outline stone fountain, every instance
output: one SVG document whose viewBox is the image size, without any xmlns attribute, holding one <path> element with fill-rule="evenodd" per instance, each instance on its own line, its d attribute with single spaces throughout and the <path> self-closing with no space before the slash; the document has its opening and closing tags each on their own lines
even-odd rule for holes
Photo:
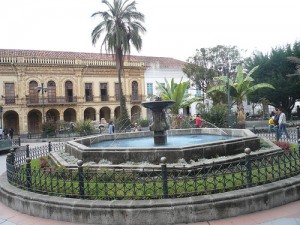
<svg viewBox="0 0 300 225">
<path fill-rule="evenodd" d="M 150 130 L 154 132 L 154 144 L 157 145 L 165 145 L 167 142 L 167 132 L 166 132 L 169 128 L 169 126 L 166 119 L 165 108 L 175 103 L 175 101 L 150 101 L 148 102 L 143 102 L 142 104 L 145 108 L 149 108 L 152 112 L 153 118 L 153 122 L 150 126 Z"/>
</svg>

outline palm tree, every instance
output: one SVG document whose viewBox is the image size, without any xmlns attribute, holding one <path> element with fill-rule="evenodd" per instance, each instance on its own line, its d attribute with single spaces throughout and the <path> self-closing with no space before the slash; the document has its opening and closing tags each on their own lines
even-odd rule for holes
<svg viewBox="0 0 300 225">
<path fill-rule="evenodd" d="M 101 45 L 101 51 L 104 45 L 106 51 L 115 55 L 115 59 L 117 67 L 118 75 L 119 89 L 120 109 L 120 113 L 121 117 L 127 114 L 128 122 L 129 120 L 127 112 L 125 98 L 123 95 L 121 78 L 123 71 L 124 59 L 124 55 L 130 54 L 130 50 L 131 44 L 135 47 L 137 51 L 140 51 L 142 46 L 142 40 L 140 34 L 146 31 L 145 27 L 141 24 L 144 22 L 144 15 L 136 10 L 136 2 L 134 1 L 130 3 L 126 0 L 124 2 L 121 0 L 113 0 L 113 5 L 106 0 L 101 1 L 108 7 L 108 11 L 99 11 L 93 14 L 92 13 L 92 17 L 96 16 L 100 16 L 102 20 L 94 29 L 91 34 L 92 40 L 93 45 L 95 45 L 99 38 L 102 37 L 103 41 Z"/>
<path fill-rule="evenodd" d="M 203 98 L 199 97 L 196 97 L 190 98 L 190 93 L 189 95 L 186 91 L 190 83 L 190 81 L 188 81 L 182 82 L 182 77 L 179 83 L 177 85 L 174 81 L 174 78 L 172 78 L 170 84 L 166 78 L 165 77 L 165 82 L 166 86 L 165 86 L 158 82 L 156 82 L 159 95 L 160 96 L 162 100 L 171 100 L 175 101 L 175 103 L 169 107 L 171 111 L 173 118 L 173 125 L 176 126 L 178 125 L 176 120 L 178 113 L 179 109 L 184 108 L 190 105 L 194 102 L 200 101 Z"/>
<path fill-rule="evenodd" d="M 251 76 L 258 67 L 258 66 L 254 67 L 245 77 L 243 73 L 243 68 L 240 64 L 237 68 L 237 74 L 235 82 L 233 82 L 231 78 L 229 81 L 230 95 L 234 100 L 232 104 L 237 104 L 238 118 L 239 127 L 244 128 L 245 124 L 245 116 L 243 102 L 249 94 L 254 92 L 259 89 L 264 88 L 270 88 L 274 89 L 274 87 L 270 84 L 266 83 L 262 83 L 253 85 L 254 80 Z M 219 81 L 220 81 L 220 84 L 212 87 L 206 92 L 208 93 L 219 92 L 226 93 L 227 76 L 222 76 L 214 78 Z"/>
</svg>

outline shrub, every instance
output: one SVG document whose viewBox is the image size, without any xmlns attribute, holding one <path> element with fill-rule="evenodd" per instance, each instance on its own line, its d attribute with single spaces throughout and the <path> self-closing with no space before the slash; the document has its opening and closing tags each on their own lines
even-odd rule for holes
<svg viewBox="0 0 300 225">
<path fill-rule="evenodd" d="M 277 141 L 273 143 L 275 144 L 283 150 L 285 150 L 289 151 L 290 149 L 290 144 L 287 142 L 283 142 Z"/>
<path fill-rule="evenodd" d="M 44 134 L 47 135 L 51 135 L 55 134 L 56 128 L 56 124 L 52 122 L 45 122 L 44 124 L 43 122 L 42 129 Z"/>
<path fill-rule="evenodd" d="M 47 157 L 41 157 L 40 160 L 40 165 L 39 163 L 40 168 L 43 168 L 41 169 L 49 167 L 50 165 Z"/>
<path fill-rule="evenodd" d="M 228 120 L 227 122 L 228 116 L 227 111 L 227 107 L 226 105 L 218 104 L 216 105 L 215 105 L 208 111 L 204 109 L 200 110 L 201 118 L 206 121 L 210 123 L 215 125 L 217 127 L 227 127 L 228 125 L 227 126 Z"/>
<path fill-rule="evenodd" d="M 90 119 L 86 120 L 76 122 L 74 130 L 82 135 L 88 135 L 92 133 L 95 129 L 93 123 Z"/>
<path fill-rule="evenodd" d="M 139 122 L 140 126 L 143 127 L 148 127 L 150 122 L 148 121 L 150 120 L 145 119 L 141 119 Z"/>
</svg>

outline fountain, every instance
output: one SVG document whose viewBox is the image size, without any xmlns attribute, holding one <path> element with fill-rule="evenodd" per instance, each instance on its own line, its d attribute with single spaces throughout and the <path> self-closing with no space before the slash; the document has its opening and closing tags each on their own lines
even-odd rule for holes
<svg viewBox="0 0 300 225">
<path fill-rule="evenodd" d="M 219 128 L 205 128 L 173 129 L 168 132 L 169 126 L 166 121 L 165 108 L 175 102 L 171 101 L 159 101 L 142 102 L 143 106 L 150 109 L 153 114 L 153 123 L 150 127 L 150 131 L 144 131 L 124 133 L 107 134 L 85 137 L 72 141 L 67 142 L 65 146 L 65 151 L 76 158 L 81 160 L 85 163 L 90 162 L 94 162 L 100 166 L 99 162 L 108 162 L 114 166 L 122 166 L 129 162 L 130 165 L 140 165 L 146 162 L 155 166 L 160 164 L 161 157 L 166 157 L 169 163 L 177 163 L 180 161 L 190 162 L 205 158 L 209 159 L 219 156 L 235 155 L 243 152 L 247 147 L 254 151 L 260 148 L 260 141 L 258 137 L 249 130 L 245 129 L 222 129 L 222 133 Z M 198 142 L 193 142 L 188 138 L 182 141 L 181 145 L 168 145 L 166 136 L 172 134 L 172 138 L 181 137 L 190 137 L 194 135 Z M 120 144 L 114 145 L 117 141 L 138 142 L 139 139 L 148 137 L 149 139 L 154 138 L 154 145 L 149 142 L 142 142 L 137 146 L 128 146 Z M 204 142 L 202 137 L 206 135 L 218 138 Z M 109 141 L 114 144 L 108 145 L 102 145 L 102 143 Z"/>
<path fill-rule="evenodd" d="M 143 102 L 142 104 L 145 108 L 149 108 L 152 112 L 153 118 L 153 122 L 150 126 L 150 130 L 154 132 L 154 141 L 155 145 L 165 145 L 167 142 L 167 135 L 166 130 L 168 130 L 169 126 L 166 120 L 165 109 L 166 107 L 175 103 L 175 101 L 151 101 L 147 102 Z"/>
</svg>

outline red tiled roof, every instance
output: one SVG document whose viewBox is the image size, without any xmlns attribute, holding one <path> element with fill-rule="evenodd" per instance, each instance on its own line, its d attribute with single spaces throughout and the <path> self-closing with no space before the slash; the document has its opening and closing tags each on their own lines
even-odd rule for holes
<svg viewBox="0 0 300 225">
<path fill-rule="evenodd" d="M 114 60 L 114 56 L 111 54 L 95 53 L 73 52 L 54 51 L 32 50 L 7 49 L 0 49 L 0 57 L 22 57 L 45 58 L 68 59 L 102 60 Z M 166 57 L 162 57 L 140 56 L 131 55 L 125 60 L 132 61 L 140 61 L 144 62 L 147 67 L 154 63 L 159 63 L 160 68 L 181 68 L 184 66 L 185 62 L 175 59 Z"/>
</svg>

